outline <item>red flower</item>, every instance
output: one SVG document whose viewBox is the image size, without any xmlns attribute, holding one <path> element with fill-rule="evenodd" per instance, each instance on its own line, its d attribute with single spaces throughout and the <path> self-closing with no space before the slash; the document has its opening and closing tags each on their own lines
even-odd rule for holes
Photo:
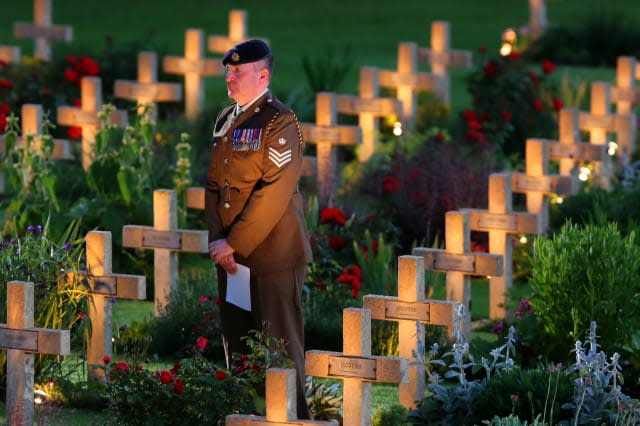
<svg viewBox="0 0 640 426">
<path fill-rule="evenodd" d="M 338 251 L 342 250 L 346 245 L 346 239 L 342 237 L 338 236 L 333 236 L 329 237 L 329 245 L 333 250 Z"/>
<path fill-rule="evenodd" d="M 488 143 L 488 141 L 485 135 L 479 131 L 475 130 L 470 130 L 466 132 L 466 139 L 472 142 Z"/>
<path fill-rule="evenodd" d="M 509 122 L 512 120 L 512 116 L 510 112 L 505 110 L 504 109 L 501 113 L 501 115 L 504 121 Z"/>
<path fill-rule="evenodd" d="M 439 132 L 434 135 L 434 140 L 437 142 L 443 142 L 445 139 L 445 137 L 443 133 L 441 132 Z"/>
<path fill-rule="evenodd" d="M 484 46 L 480 46 L 478 49 L 479 53 L 484 54 L 487 52 L 487 48 Z"/>
<path fill-rule="evenodd" d="M 520 59 L 521 55 L 521 53 L 514 50 L 513 49 L 509 55 L 509 56 L 512 60 L 516 60 Z"/>
<path fill-rule="evenodd" d="M 227 375 L 225 371 L 221 370 L 216 370 L 215 375 L 217 380 L 222 380 L 226 379 Z"/>
<path fill-rule="evenodd" d="M 479 121 L 475 120 L 471 120 L 467 122 L 469 128 L 473 130 L 478 130 L 482 129 L 482 125 Z"/>
<path fill-rule="evenodd" d="M 494 75 L 497 71 L 497 67 L 495 63 L 492 61 L 488 63 L 487 63 L 484 68 L 484 75 L 487 77 Z"/>
<path fill-rule="evenodd" d="M 75 68 L 81 72 L 86 75 L 93 76 L 100 74 L 100 67 L 98 63 L 90 57 L 86 56 L 81 56 L 78 63 Z"/>
<path fill-rule="evenodd" d="M 82 103 L 81 99 L 75 99 L 71 102 L 73 106 L 78 107 L 82 107 Z"/>
<path fill-rule="evenodd" d="M 0 88 L 5 89 L 9 89 L 13 88 L 13 83 L 11 80 L 5 79 L 0 79 Z"/>
<path fill-rule="evenodd" d="M 103 358 L 103 362 L 104 364 L 108 364 L 110 362 L 111 358 L 109 355 L 105 355 Z"/>
<path fill-rule="evenodd" d="M 81 312 L 78 313 L 78 316 L 80 320 L 84 319 L 85 317 L 85 313 L 81 311 Z"/>
<path fill-rule="evenodd" d="M 468 121 L 474 120 L 478 120 L 477 119 L 475 111 L 471 110 L 465 110 L 463 113 L 463 117 Z"/>
<path fill-rule="evenodd" d="M 115 368 L 116 370 L 120 370 L 124 372 L 128 371 L 129 370 L 129 366 L 127 362 L 122 361 L 118 361 L 117 363 L 116 361 Z"/>
<path fill-rule="evenodd" d="M 185 385 L 183 381 L 179 379 L 178 378 L 175 382 L 174 387 L 173 389 L 176 394 L 180 394 L 183 393 L 185 386 Z"/>
<path fill-rule="evenodd" d="M 554 63 L 549 60 L 543 60 L 542 63 L 542 69 L 545 74 L 549 74 L 553 72 L 554 72 L 556 67 Z"/>
<path fill-rule="evenodd" d="M 0 104 L 0 113 L 3 113 L 7 115 L 10 113 L 10 105 L 7 103 L 4 103 Z"/>
<path fill-rule="evenodd" d="M 344 214 L 341 209 L 335 208 L 324 208 L 320 213 L 320 219 L 322 223 L 335 223 L 343 227 L 346 223 L 346 220 Z"/>
<path fill-rule="evenodd" d="M 75 69 L 70 68 L 66 68 L 63 74 L 64 79 L 69 82 L 76 82 L 79 78 L 80 77 L 78 73 Z"/>
<path fill-rule="evenodd" d="M 211 300 L 210 297 L 206 296 L 200 296 L 198 300 L 201 303 L 205 303 Z"/>
<path fill-rule="evenodd" d="M 553 106 L 555 111 L 560 112 L 563 108 L 564 106 L 562 100 L 554 97 L 552 101 L 553 102 Z"/>
<path fill-rule="evenodd" d="M 80 127 L 72 126 L 67 129 L 67 134 L 69 138 L 69 139 L 73 139 L 76 140 L 81 138 L 82 136 L 82 128 Z"/>
<path fill-rule="evenodd" d="M 383 188 L 385 192 L 393 192 L 398 190 L 401 188 L 401 184 L 399 180 L 393 175 L 388 175 L 383 178 L 382 183 Z"/>
<path fill-rule="evenodd" d="M 1 112 L 0 113 L 0 132 L 4 132 L 7 124 L 7 116 L 5 113 Z"/>
<path fill-rule="evenodd" d="M 160 372 L 160 380 L 161 384 L 165 384 L 172 383 L 174 380 L 174 378 L 170 371 L 169 371 L 164 370 Z"/>
<path fill-rule="evenodd" d="M 536 111 L 537 112 L 542 112 L 543 110 L 543 106 L 541 100 L 537 99 L 534 102 L 534 108 Z"/>
<path fill-rule="evenodd" d="M 72 64 L 72 65 L 77 63 L 77 57 L 74 55 L 68 55 L 66 59 L 67 63 Z"/>
<path fill-rule="evenodd" d="M 201 336 L 196 339 L 196 346 L 198 349 L 198 350 L 202 352 L 206 347 L 208 343 L 208 339 L 205 337 Z"/>
<path fill-rule="evenodd" d="M 220 305 L 221 303 L 221 301 L 220 296 L 216 296 L 215 303 L 216 305 Z"/>
</svg>

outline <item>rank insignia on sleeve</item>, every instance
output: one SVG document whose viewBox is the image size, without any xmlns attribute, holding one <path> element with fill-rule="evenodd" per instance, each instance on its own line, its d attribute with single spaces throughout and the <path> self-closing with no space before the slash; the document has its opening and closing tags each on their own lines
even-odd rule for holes
<svg viewBox="0 0 640 426">
<path fill-rule="evenodd" d="M 257 151 L 261 148 L 261 143 L 262 133 L 263 129 L 259 128 L 255 128 L 249 129 L 245 128 L 243 129 L 238 129 L 234 130 L 232 140 L 232 151 Z"/>
<path fill-rule="evenodd" d="M 285 145 L 287 141 L 286 138 L 282 137 L 280 139 L 279 137 L 278 143 L 281 145 Z"/>
<path fill-rule="evenodd" d="M 278 151 L 272 147 L 269 147 L 268 158 L 279 168 L 290 162 L 292 159 L 292 150 L 288 149 L 282 152 Z"/>
</svg>

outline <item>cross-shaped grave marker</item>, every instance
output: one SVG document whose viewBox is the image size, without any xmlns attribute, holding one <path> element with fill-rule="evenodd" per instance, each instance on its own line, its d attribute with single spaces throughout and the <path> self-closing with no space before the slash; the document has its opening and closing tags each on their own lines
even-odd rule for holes
<svg viewBox="0 0 640 426">
<path fill-rule="evenodd" d="M 375 151 L 375 144 L 378 128 L 379 117 L 400 115 L 402 110 L 402 105 L 399 100 L 390 98 L 382 98 L 378 97 L 379 91 L 379 81 L 378 70 L 373 67 L 361 67 L 360 71 L 359 96 L 347 95 L 336 95 L 336 107 L 338 113 L 349 115 L 358 115 L 359 125 L 362 131 L 362 142 L 358 151 L 358 157 L 361 162 L 365 162 L 372 156 Z"/>
<path fill-rule="evenodd" d="M 35 148 L 41 147 L 41 139 L 36 136 L 41 135 L 44 113 L 41 105 L 31 104 L 23 104 L 21 110 L 21 129 L 22 137 L 15 140 L 16 144 L 26 144 L 28 136 L 36 138 L 31 142 Z M 73 159 L 71 152 L 70 145 L 68 140 L 54 139 L 54 146 L 52 156 L 55 159 Z M 3 155 L 6 153 L 6 135 L 0 135 L 0 154 Z M 0 173 L 0 193 L 4 191 L 4 176 Z M 30 180 L 29 175 L 31 175 L 28 170 L 25 180 Z"/>
<path fill-rule="evenodd" d="M 21 51 L 18 46 L 14 46 L 0 45 L 0 62 L 4 62 L 8 64 L 15 64 L 20 63 L 21 59 Z"/>
<path fill-rule="evenodd" d="M 235 414 L 227 415 L 225 421 L 225 426 L 263 426 L 272 425 L 276 426 L 293 425 L 335 425 L 339 424 L 335 420 L 325 421 L 303 420 L 297 418 L 296 399 L 296 369 L 270 368 L 266 372 L 266 385 L 265 416 Z"/>
<path fill-rule="evenodd" d="M 334 204 L 337 188 L 337 162 L 337 145 L 355 145 L 360 143 L 362 139 L 362 131 L 358 126 L 337 125 L 337 115 L 336 94 L 323 92 L 316 95 L 316 124 L 300 123 L 305 141 L 316 144 L 316 154 L 317 170 L 316 174 L 318 189 L 318 198 L 320 209 Z"/>
<path fill-rule="evenodd" d="M 42 354 L 63 355 L 70 355 L 70 334 L 69 330 L 34 328 L 34 286 L 32 282 L 12 281 L 7 284 L 7 324 L 0 324 L 0 348 L 7 350 L 6 417 L 9 425 L 32 425 L 34 414 L 34 353 Z"/>
<path fill-rule="evenodd" d="M 203 76 L 224 76 L 224 68 L 220 60 L 216 59 L 208 59 L 204 57 L 204 32 L 199 29 L 188 29 L 185 33 L 185 53 L 184 57 L 172 56 L 165 56 L 163 59 L 163 69 L 165 73 L 184 75 L 185 103 L 185 111 L 186 117 L 190 120 L 195 120 L 202 110 L 204 102 L 205 93 L 205 89 L 203 81 Z"/>
<path fill-rule="evenodd" d="M 439 92 L 438 94 L 446 105 L 450 105 L 450 81 L 448 71 L 448 67 L 458 67 L 471 68 L 472 64 L 472 51 L 456 50 L 450 49 L 450 26 L 448 22 L 444 21 L 434 21 L 431 26 L 431 48 L 418 48 L 418 59 L 420 63 L 430 65 L 432 73 L 442 79 L 441 84 L 438 88 Z"/>
<path fill-rule="evenodd" d="M 574 176 L 549 175 L 549 142 L 542 139 L 528 139 L 526 142 L 525 165 L 525 173 L 512 173 L 512 193 L 526 193 L 527 212 L 540 214 L 541 228 L 545 232 L 549 224 L 549 195 L 554 194 L 566 196 L 576 194 L 579 188 L 577 180 Z"/>
<path fill-rule="evenodd" d="M 89 365 L 97 366 L 102 365 L 104 355 L 112 355 L 112 298 L 140 300 L 146 299 L 146 277 L 138 275 L 116 274 L 112 273 L 112 233 L 107 231 L 90 231 L 86 236 L 86 257 L 87 271 L 82 273 L 73 273 L 67 274 L 66 279 L 72 279 L 76 277 L 87 280 L 87 284 L 91 289 L 92 297 L 88 307 L 88 314 L 91 324 L 91 334 L 88 342 L 87 359 Z M 104 370 L 100 368 L 93 368 L 88 371 L 89 379 L 104 379 Z"/>
<path fill-rule="evenodd" d="M 612 93 L 611 84 L 604 82 L 593 82 L 591 88 L 591 112 L 580 112 L 579 117 L 579 126 L 581 130 L 589 131 L 590 135 L 589 139 L 591 143 L 601 145 L 608 145 L 607 135 L 610 133 L 615 133 L 617 138 L 619 163 L 623 164 L 627 164 L 636 150 L 635 141 L 637 134 L 637 126 L 635 114 L 631 113 L 611 113 Z M 598 175 L 601 173 L 597 170 Z"/>
<path fill-rule="evenodd" d="M 616 104 L 616 112 L 623 114 L 632 113 L 634 105 L 640 104 L 640 88 L 636 86 L 636 80 L 640 79 L 640 69 L 636 57 L 624 56 L 617 57 L 616 76 L 616 85 L 612 90 L 612 96 L 613 100 Z"/>
<path fill-rule="evenodd" d="M 59 124 L 67 126 L 80 126 L 82 129 L 82 166 L 86 170 L 90 167 L 93 161 L 95 139 L 97 132 L 101 125 L 98 113 L 103 109 L 101 79 L 98 77 L 83 77 L 81 81 L 81 107 L 61 106 L 57 108 L 57 120 Z M 111 123 L 119 127 L 123 127 L 127 124 L 128 120 L 126 111 L 114 110 L 110 118 Z"/>
<path fill-rule="evenodd" d="M 182 100 L 182 88 L 180 84 L 174 83 L 162 83 L 157 81 L 157 56 L 155 52 L 144 51 L 138 54 L 137 64 L 138 68 L 138 81 L 120 80 L 115 80 L 114 85 L 114 96 L 118 98 L 123 98 L 133 100 L 140 106 L 151 105 L 154 120 L 156 116 L 155 102 L 178 102 Z"/>
<path fill-rule="evenodd" d="M 124 225 L 122 235 L 124 247 L 154 250 L 154 278 L 155 312 L 156 317 L 160 316 L 168 303 L 170 294 L 176 285 L 178 273 L 178 252 L 203 253 L 208 253 L 208 232 L 203 230 L 186 230 L 178 229 L 177 200 L 176 190 L 159 189 L 153 192 L 153 202 L 154 226 Z"/>
<path fill-rule="evenodd" d="M 544 32 L 548 25 L 545 5 L 544 0 L 529 0 L 529 23 L 527 26 L 520 28 L 520 32 L 532 39 L 535 39 L 541 36 Z"/>
<path fill-rule="evenodd" d="M 488 232 L 489 236 L 489 253 L 503 255 L 503 273 L 499 276 L 491 276 L 489 280 L 489 315 L 491 319 L 504 319 L 506 313 L 505 302 L 507 290 L 512 286 L 512 244 L 510 235 L 517 234 L 542 234 L 542 224 L 538 214 L 513 211 L 512 192 L 512 175 L 505 173 L 494 173 L 489 176 L 489 191 L 488 210 L 472 209 L 461 210 L 470 214 L 470 229 L 475 231 Z"/>
<path fill-rule="evenodd" d="M 464 305 L 464 316 L 462 320 L 462 328 L 466 335 L 470 337 L 471 329 L 471 276 L 500 276 L 504 274 L 504 260 L 502 255 L 489 253 L 471 252 L 470 214 L 464 211 L 450 211 L 445 214 L 445 249 L 418 247 L 413 249 L 411 254 L 423 257 L 425 270 L 446 272 L 446 299 Z"/>
<path fill-rule="evenodd" d="M 305 375 L 343 380 L 343 426 L 359 426 L 371 424 L 371 382 L 393 383 L 398 384 L 407 382 L 408 359 L 403 358 L 376 356 L 371 356 L 371 309 L 345 308 L 343 312 L 343 353 L 314 350 L 306 352 L 305 361 Z"/>
<path fill-rule="evenodd" d="M 208 50 L 209 52 L 223 54 L 233 47 L 237 44 L 246 40 L 249 38 L 247 29 L 248 27 L 247 11 L 237 9 L 229 11 L 229 32 L 227 36 L 219 35 L 210 35 L 207 40 Z M 265 38 L 259 38 L 266 42 L 268 42 Z"/>
<path fill-rule="evenodd" d="M 51 51 L 50 40 L 61 40 L 67 42 L 73 41 L 73 29 L 69 26 L 52 25 L 52 0 L 34 0 L 34 23 L 18 22 L 14 23 L 14 36 L 17 38 L 30 38 L 35 39 L 36 43 L 35 52 L 35 57 L 44 61 L 51 61 Z"/>
<path fill-rule="evenodd" d="M 595 145 L 588 142 L 581 142 L 580 138 L 579 119 L 580 111 L 573 109 L 561 109 L 559 116 L 559 141 L 552 141 L 548 144 L 549 150 L 549 160 L 559 160 L 560 175 L 565 176 L 570 176 L 574 173 L 576 165 L 581 162 L 594 162 L 599 163 L 598 170 L 599 174 L 596 178 L 601 188 L 608 189 L 610 184 L 612 170 L 611 163 L 611 159 L 608 153 L 608 147 L 605 145 Z"/>
<path fill-rule="evenodd" d="M 424 324 L 447 326 L 447 334 L 450 339 L 454 328 L 454 321 L 460 305 L 456 302 L 425 299 L 425 269 L 423 257 L 405 255 L 398 257 L 398 296 L 365 295 L 363 299 L 363 307 L 371 310 L 372 319 L 379 320 L 394 321 L 398 323 L 399 331 L 399 357 L 409 359 L 408 376 L 408 382 L 399 384 L 399 399 L 401 404 L 408 409 L 416 408 L 416 401 L 420 401 L 424 398 L 425 382 L 425 371 L 420 354 L 426 346 Z"/>
<path fill-rule="evenodd" d="M 381 87 L 396 89 L 396 96 L 403 104 L 402 120 L 409 130 L 414 129 L 417 106 L 417 93 L 423 91 L 432 91 L 437 94 L 441 93 L 444 86 L 444 82 L 443 78 L 432 73 L 418 72 L 418 47 L 416 43 L 409 42 L 399 43 L 398 50 L 397 70 L 379 70 L 379 81 Z"/>
</svg>

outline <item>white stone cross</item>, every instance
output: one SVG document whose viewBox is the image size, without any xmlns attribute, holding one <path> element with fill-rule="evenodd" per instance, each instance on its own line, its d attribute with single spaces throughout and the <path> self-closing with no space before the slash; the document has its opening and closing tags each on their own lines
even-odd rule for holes
<svg viewBox="0 0 640 426">
<path fill-rule="evenodd" d="M 256 426 L 313 425 L 339 425 L 335 420 L 325 421 L 303 420 L 297 418 L 296 399 L 296 369 L 270 368 L 266 370 L 265 405 L 265 416 L 235 414 L 227 415 L 225 421 L 225 426 Z"/>
<path fill-rule="evenodd" d="M 621 56 L 617 58 L 616 75 L 616 85 L 612 90 L 612 101 L 616 103 L 616 112 L 623 114 L 632 113 L 634 105 L 640 104 L 640 87 L 636 86 L 636 80 L 640 80 L 640 67 L 636 58 L 629 56 Z"/>
<path fill-rule="evenodd" d="M 489 280 L 490 301 L 489 314 L 491 319 L 505 319 L 506 311 L 505 303 L 507 290 L 512 286 L 512 247 L 511 234 L 542 234 L 542 224 L 538 214 L 513 211 L 512 192 L 512 178 L 510 174 L 504 173 L 494 173 L 489 176 L 489 193 L 488 210 L 472 209 L 463 209 L 464 212 L 469 212 L 470 218 L 470 229 L 474 231 L 489 232 L 489 253 L 503 255 L 503 273 L 499 276 L 491 276 Z"/>
<path fill-rule="evenodd" d="M 433 74 L 442 78 L 442 83 L 438 88 L 439 92 L 438 94 L 446 105 L 450 105 L 450 80 L 448 72 L 448 67 L 458 67 L 471 68 L 472 64 L 472 52 L 464 50 L 456 50 L 450 49 L 450 26 L 448 22 L 444 21 L 434 21 L 431 26 L 431 48 L 418 48 L 418 58 L 420 63 L 430 65 Z"/>
<path fill-rule="evenodd" d="M 34 0 L 34 23 L 18 22 L 14 23 L 14 36 L 17 38 L 32 38 L 36 40 L 35 57 L 44 61 L 51 61 L 51 51 L 50 40 L 61 40 L 67 42 L 73 41 L 73 29 L 69 26 L 52 25 L 52 0 Z"/>
<path fill-rule="evenodd" d="M 530 12 L 529 19 L 529 23 L 527 26 L 520 28 L 520 32 L 532 39 L 536 39 L 542 35 L 546 29 L 548 25 L 545 5 L 544 0 L 529 0 L 529 8 Z"/>
<path fill-rule="evenodd" d="M 389 70 L 379 70 L 379 81 L 381 87 L 396 89 L 396 96 L 403 104 L 402 120 L 410 131 L 415 125 L 415 119 L 417 107 L 417 92 L 431 91 L 437 94 L 441 93 L 445 83 L 443 77 L 430 73 L 418 72 L 418 48 L 416 43 L 409 42 L 399 43 L 398 52 L 397 70 L 393 71 Z"/>
<path fill-rule="evenodd" d="M 62 125 L 69 126 L 80 126 L 82 129 L 82 166 L 86 170 L 90 167 L 93 161 L 94 153 L 94 148 L 96 135 L 101 124 L 98 114 L 103 109 L 101 79 L 98 77 L 83 77 L 81 81 L 81 107 L 61 106 L 57 108 L 57 122 Z M 115 110 L 110 118 L 111 123 L 119 127 L 123 127 L 128 123 L 127 111 Z"/>
<path fill-rule="evenodd" d="M 91 324 L 91 334 L 89 338 L 87 350 L 87 360 L 89 365 L 98 366 L 102 365 L 104 355 L 112 356 L 112 298 L 140 300 L 146 299 L 146 277 L 138 275 L 116 274 L 112 273 L 112 236 L 110 231 L 90 231 L 86 236 L 86 255 L 87 271 L 82 273 L 70 273 L 66 275 L 66 280 L 81 279 L 86 280 L 86 285 L 90 287 L 92 296 L 91 301 L 88 305 L 88 314 Z M 89 379 L 104 379 L 104 368 L 89 368 L 88 373 Z"/>
<path fill-rule="evenodd" d="M 63 355 L 70 355 L 70 334 L 69 330 L 34 328 L 34 286 L 33 282 L 12 281 L 7 284 L 7 324 L 0 324 L 0 348 L 7 350 L 6 418 L 9 425 L 32 426 L 34 414 L 34 353 L 42 354 Z"/>
<path fill-rule="evenodd" d="M 219 35 L 210 35 L 207 40 L 208 52 L 223 54 L 233 47 L 237 44 L 250 38 L 248 35 L 247 14 L 246 10 L 237 9 L 229 11 L 229 32 L 227 36 Z M 268 43 L 267 39 L 261 38 L 260 39 Z"/>
<path fill-rule="evenodd" d="M 182 100 L 182 85 L 175 83 L 163 83 L 157 81 L 157 56 L 155 52 L 146 51 L 138 53 L 138 77 L 137 81 L 121 80 L 117 79 L 114 83 L 114 97 L 134 100 L 139 106 L 151 105 L 153 112 L 153 118 L 157 117 L 154 103 L 159 102 L 178 102 Z"/>
<path fill-rule="evenodd" d="M 203 80 L 204 76 L 224 76 L 224 69 L 219 59 L 208 59 L 204 57 L 204 32 L 199 29 L 188 29 L 185 33 L 185 53 L 184 57 L 172 56 L 165 56 L 163 59 L 163 69 L 165 73 L 184 75 L 185 103 L 185 113 L 187 118 L 192 121 L 196 119 L 202 110 L 204 104 L 205 92 L 205 88 Z"/>
<path fill-rule="evenodd" d="M 375 145 L 379 124 L 379 117 L 392 116 L 400 116 L 402 111 L 402 105 L 399 100 L 390 98 L 379 98 L 379 81 L 378 70 L 373 67 L 361 67 L 360 71 L 359 92 L 359 96 L 347 95 L 336 95 L 336 108 L 338 113 L 349 115 L 358 115 L 359 125 L 362 131 L 362 142 L 358 150 L 358 157 L 361 162 L 365 162 L 372 156 L 375 151 Z"/>
<path fill-rule="evenodd" d="M 375 356 L 371 356 L 371 313 L 370 309 L 344 308 L 343 313 L 343 353 L 315 350 L 307 351 L 305 358 L 305 375 L 343 380 L 343 426 L 362 426 L 371 424 L 371 412 L 372 382 L 394 383 L 398 384 L 407 382 L 408 360 L 404 358 Z"/>
<path fill-rule="evenodd" d="M 471 251 L 471 238 L 470 213 L 463 211 L 450 211 L 445 214 L 445 249 L 417 247 L 412 250 L 412 255 L 424 257 L 424 266 L 426 270 L 446 272 L 446 299 L 463 305 L 465 316 L 462 322 L 462 328 L 466 335 L 470 337 L 471 329 L 471 276 L 479 276 L 488 277 L 500 276 L 504 274 L 503 256 L 498 254 L 475 252 Z"/>
<path fill-rule="evenodd" d="M 424 324 L 444 326 L 448 328 L 447 335 L 451 338 L 454 327 L 454 321 L 460 305 L 456 302 L 425 299 L 425 269 L 423 257 L 405 255 L 398 257 L 398 296 L 365 295 L 363 299 L 363 308 L 370 309 L 372 319 L 398 322 L 399 331 L 399 357 L 409 359 L 408 376 L 408 382 L 399 384 L 399 399 L 401 404 L 408 409 L 415 408 L 417 401 L 423 400 L 425 387 L 425 369 L 420 355 L 426 346 Z"/>
<path fill-rule="evenodd" d="M 565 196 L 574 195 L 578 192 L 579 186 L 575 176 L 549 175 L 549 141 L 542 139 L 528 139 L 526 143 L 525 160 L 525 173 L 512 173 L 512 192 L 526 194 L 527 212 L 539 214 L 541 222 L 541 230 L 546 231 L 549 224 L 549 195 L 554 194 Z"/>
<path fill-rule="evenodd" d="M 188 230 L 178 229 L 177 200 L 176 190 L 171 190 L 162 189 L 153 191 L 153 202 L 154 226 L 126 225 L 122 229 L 123 247 L 154 250 L 154 273 L 155 313 L 156 317 L 160 316 L 168 303 L 171 291 L 176 287 L 178 272 L 178 252 L 203 253 L 208 253 L 208 232 L 203 230 Z"/>
<path fill-rule="evenodd" d="M 304 140 L 308 143 L 316 144 L 316 152 L 317 170 L 316 175 L 318 187 L 318 198 L 320 209 L 334 205 L 337 188 L 338 175 L 337 170 L 337 145 L 355 145 L 360 143 L 362 138 L 362 131 L 358 126 L 337 125 L 337 115 L 336 94 L 324 92 L 316 94 L 316 124 L 300 123 L 302 129 Z"/>
</svg>

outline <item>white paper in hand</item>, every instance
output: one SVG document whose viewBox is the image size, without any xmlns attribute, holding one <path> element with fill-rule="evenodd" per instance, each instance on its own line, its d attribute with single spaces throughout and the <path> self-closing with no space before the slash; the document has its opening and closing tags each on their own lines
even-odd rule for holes
<svg viewBox="0 0 640 426">
<path fill-rule="evenodd" d="M 250 269 L 243 265 L 237 264 L 237 269 L 236 273 L 232 274 L 227 273 L 227 288 L 226 301 L 237 306 L 242 309 L 247 311 L 251 311 L 250 271 Z"/>
</svg>

